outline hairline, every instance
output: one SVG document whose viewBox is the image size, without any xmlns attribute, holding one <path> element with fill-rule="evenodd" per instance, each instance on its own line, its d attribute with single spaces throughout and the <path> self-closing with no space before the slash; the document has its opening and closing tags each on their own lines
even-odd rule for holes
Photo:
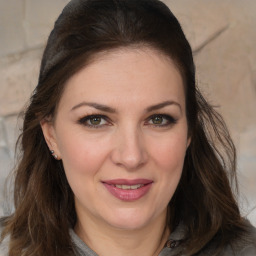
<svg viewBox="0 0 256 256">
<path fill-rule="evenodd" d="M 60 101 L 64 92 L 68 82 L 72 77 L 78 73 L 83 69 L 97 62 L 97 61 L 104 60 L 105 57 L 110 54 L 120 52 L 120 53 L 124 52 L 128 50 L 135 50 L 139 52 L 142 51 L 147 52 L 147 51 L 151 52 L 156 53 L 161 56 L 165 60 L 172 63 L 177 71 L 180 75 L 182 79 L 183 89 L 184 89 L 185 97 L 186 99 L 186 79 L 184 76 L 182 69 L 174 58 L 173 58 L 168 54 L 158 47 L 155 46 L 149 43 L 141 42 L 137 43 L 133 43 L 125 45 L 123 45 L 99 50 L 92 53 L 86 58 L 84 58 L 83 64 L 76 69 L 74 73 L 73 73 L 66 79 L 61 84 L 61 92 L 57 102 L 56 101 L 55 110 L 50 119 L 53 123 L 54 123 Z M 86 53 L 82 54 L 81 53 L 82 56 L 86 55 Z"/>
</svg>

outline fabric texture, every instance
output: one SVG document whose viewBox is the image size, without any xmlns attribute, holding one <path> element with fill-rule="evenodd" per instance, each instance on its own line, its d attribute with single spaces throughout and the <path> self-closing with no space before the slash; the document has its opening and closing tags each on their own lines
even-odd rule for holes
<svg viewBox="0 0 256 256">
<path fill-rule="evenodd" d="M 252 226 L 249 233 L 253 235 L 255 242 L 251 244 L 246 244 L 239 239 L 238 241 L 231 246 L 231 245 L 226 246 L 226 247 L 221 254 L 218 254 L 218 256 L 256 256 L 256 229 Z M 184 248 L 180 242 L 184 236 L 185 230 L 184 226 L 180 225 L 170 236 L 165 246 L 160 253 L 159 256 L 187 256 L 182 252 Z M 75 248 L 75 256 L 99 256 L 95 252 L 86 245 L 76 234 L 71 228 L 70 231 L 70 235 Z M 0 256 L 8 256 L 9 237 L 6 237 L 0 245 Z M 210 249 L 198 254 L 198 256 L 213 256 Z M 0 224 L 0 234 L 2 233 L 1 230 L 2 230 L 1 223 Z"/>
<path fill-rule="evenodd" d="M 227 245 L 222 252 L 217 256 L 256 256 L 256 230 L 253 226 L 248 232 L 254 236 L 255 242 L 252 244 L 247 244 L 239 239 L 237 242 L 232 245 Z M 159 256 L 187 256 L 183 252 L 184 248 L 181 242 L 184 237 L 185 231 L 185 227 L 181 224 L 170 236 L 165 246 L 160 253 Z M 70 230 L 71 237 L 76 249 L 76 256 L 99 256 L 95 252 L 90 249 L 75 233 L 73 230 Z M 212 256 L 211 248 L 198 254 L 198 256 Z"/>
</svg>

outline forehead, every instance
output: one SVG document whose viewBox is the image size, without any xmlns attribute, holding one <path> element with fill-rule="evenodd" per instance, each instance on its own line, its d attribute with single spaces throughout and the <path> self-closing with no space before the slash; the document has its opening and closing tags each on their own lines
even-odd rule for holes
<svg viewBox="0 0 256 256">
<path fill-rule="evenodd" d="M 182 100 L 184 96 L 182 77 L 178 69 L 171 59 L 162 53 L 154 49 L 146 47 L 134 48 L 123 48 L 102 52 L 94 56 L 87 65 L 71 77 L 66 83 L 64 92 L 61 98 L 61 102 L 80 100 L 88 100 L 103 101 L 107 104 L 112 103 L 122 96 L 131 99 L 130 103 L 147 99 L 153 101 L 158 101 L 158 98 L 169 97 L 177 98 L 177 100 Z"/>
</svg>

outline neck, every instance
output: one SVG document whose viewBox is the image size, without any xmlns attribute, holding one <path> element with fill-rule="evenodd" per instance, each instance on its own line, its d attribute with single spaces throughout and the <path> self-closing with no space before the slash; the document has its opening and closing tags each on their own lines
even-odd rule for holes
<svg viewBox="0 0 256 256">
<path fill-rule="evenodd" d="M 103 223 L 99 223 L 94 220 L 87 221 L 79 220 L 75 228 L 75 231 L 80 238 L 93 250 L 99 255 L 104 256 L 120 256 L 118 255 L 127 256 L 139 255 L 142 256 L 158 256 L 163 247 L 165 243 L 168 238 L 170 232 L 166 225 L 166 212 L 163 212 L 162 215 L 157 218 L 148 225 L 139 229 L 129 230 L 120 229 L 109 226 Z"/>
</svg>

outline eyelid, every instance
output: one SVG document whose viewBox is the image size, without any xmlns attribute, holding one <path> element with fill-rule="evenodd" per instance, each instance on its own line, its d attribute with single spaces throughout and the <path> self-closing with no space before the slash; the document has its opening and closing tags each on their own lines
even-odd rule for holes
<svg viewBox="0 0 256 256">
<path fill-rule="evenodd" d="M 99 114 L 90 114 L 92 115 L 87 115 L 83 117 L 78 120 L 78 123 L 90 128 L 100 128 L 111 124 L 111 122 L 110 118 L 105 115 Z M 91 124 L 90 126 L 90 124 L 86 124 L 87 121 L 93 118 L 100 118 L 104 119 L 107 123 L 108 124 L 95 125 Z"/>
<path fill-rule="evenodd" d="M 146 119 L 146 122 L 148 122 L 154 118 L 157 117 L 161 117 L 167 120 L 167 123 L 165 124 L 147 124 L 145 125 L 149 125 L 157 127 L 164 127 L 173 125 L 177 123 L 178 119 L 173 117 L 172 115 L 166 114 L 154 114 L 150 116 Z"/>
<path fill-rule="evenodd" d="M 111 120 L 108 116 L 100 114 L 90 114 L 78 119 L 78 123 L 86 127 L 91 128 L 101 128 L 107 126 L 112 125 L 112 121 Z M 145 121 L 145 125 L 157 127 L 167 127 L 173 125 L 177 123 L 178 119 L 169 114 L 164 114 L 160 113 L 162 114 L 154 114 L 148 117 Z M 97 124 L 95 125 L 87 123 L 91 118 L 100 118 L 106 121 L 106 123 L 104 124 Z M 157 118 L 155 117 L 159 117 L 164 118 L 166 123 L 160 124 L 149 123 L 153 118 Z"/>
</svg>

